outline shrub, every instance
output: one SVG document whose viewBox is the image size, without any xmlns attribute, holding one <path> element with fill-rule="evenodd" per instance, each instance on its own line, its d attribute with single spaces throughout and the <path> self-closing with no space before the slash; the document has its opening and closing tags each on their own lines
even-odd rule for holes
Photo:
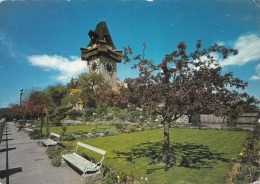
<svg viewBox="0 0 260 184">
<path fill-rule="evenodd" d="M 40 135 L 40 131 L 36 129 L 32 132 L 29 132 L 28 134 L 31 139 L 40 139 L 41 138 Z"/>
<path fill-rule="evenodd" d="M 47 148 L 46 153 L 49 159 L 51 159 L 51 164 L 56 167 L 59 167 L 61 164 L 61 153 L 63 150 L 64 149 L 60 146 L 55 146 L 57 147 L 51 147 Z"/>
<path fill-rule="evenodd" d="M 62 147 L 58 146 L 54 147 L 48 147 L 46 151 L 46 153 L 49 159 L 52 159 L 58 155 L 60 155 L 62 151 Z"/>
<path fill-rule="evenodd" d="M 72 141 L 76 139 L 72 134 L 67 134 L 64 138 L 64 140 L 68 141 Z"/>
<path fill-rule="evenodd" d="M 117 130 L 112 130 L 108 131 L 104 134 L 110 136 L 111 136 L 119 134 L 119 131 Z"/>
<path fill-rule="evenodd" d="M 234 183 L 239 184 L 249 183 L 253 183 L 255 181 L 259 178 L 259 175 L 260 169 L 255 166 L 250 165 L 246 164 L 241 164 L 241 167 L 240 165 L 238 172 L 239 170 L 238 174 L 235 175 L 234 179 Z"/>
<path fill-rule="evenodd" d="M 61 120 L 65 118 L 66 117 L 66 113 L 73 107 L 71 106 L 60 106 L 62 107 L 57 107 L 54 112 L 52 115 L 51 113 L 50 120 L 52 120 L 56 126 L 60 126 L 61 124 Z"/>
<path fill-rule="evenodd" d="M 65 136 L 66 130 L 67 132 L 67 127 L 66 126 L 62 126 L 62 136 Z"/>
<path fill-rule="evenodd" d="M 56 167 L 62 166 L 61 165 L 61 159 L 62 159 L 61 155 L 55 157 L 51 160 L 51 164 Z"/>
<path fill-rule="evenodd" d="M 234 176 L 233 181 L 237 184 L 247 183 L 251 183 L 259 179 L 260 174 L 260 170 L 258 162 L 259 158 L 260 146 L 259 142 L 260 134 L 260 124 L 256 124 L 253 131 L 251 132 L 251 136 L 245 145 L 244 151 L 240 153 L 242 157 L 240 159 L 241 164 L 238 170 L 238 173 Z"/>
<path fill-rule="evenodd" d="M 83 115 L 83 112 L 73 109 L 73 110 L 68 111 L 67 114 L 70 118 L 70 119 L 74 120 L 78 119 L 76 118 L 79 117 Z"/>
<path fill-rule="evenodd" d="M 136 132 L 137 131 L 136 127 L 131 127 L 130 131 L 132 132 Z"/>
<path fill-rule="evenodd" d="M 105 177 L 104 178 L 102 183 L 105 184 L 113 184 L 118 182 L 117 177 L 118 175 L 119 177 L 119 172 L 114 170 L 113 170 L 109 172 L 108 171 Z"/>
</svg>

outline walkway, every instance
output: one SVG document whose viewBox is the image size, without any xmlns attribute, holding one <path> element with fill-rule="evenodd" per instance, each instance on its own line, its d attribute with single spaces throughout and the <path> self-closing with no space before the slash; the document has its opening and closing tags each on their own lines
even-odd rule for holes
<svg viewBox="0 0 260 184">
<path fill-rule="evenodd" d="M 45 152 L 46 148 L 41 146 L 37 144 L 37 140 L 30 139 L 28 135 L 21 130 L 19 133 L 16 128 L 14 123 L 10 122 L 6 122 L 7 127 L 4 132 L 0 146 L 0 184 L 73 184 L 81 184 L 81 176 L 67 165 L 60 167 L 53 167 Z M 6 168 L 8 168 L 8 172 L 6 172 Z M 1 178 L 4 174 L 3 180 Z M 8 162 L 7 164 L 6 159 Z"/>
</svg>

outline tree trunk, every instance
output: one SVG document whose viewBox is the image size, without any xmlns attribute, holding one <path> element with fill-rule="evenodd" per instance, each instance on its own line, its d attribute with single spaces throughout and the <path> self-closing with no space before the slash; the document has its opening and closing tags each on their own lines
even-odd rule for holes
<svg viewBox="0 0 260 184">
<path fill-rule="evenodd" d="M 163 152 L 163 162 L 165 162 L 166 166 L 169 164 L 169 123 L 170 122 L 166 121 L 164 123 L 164 137 Z"/>
<path fill-rule="evenodd" d="M 43 114 L 41 112 L 41 117 L 40 130 L 40 138 L 42 138 L 42 132 L 44 120 Z"/>
</svg>

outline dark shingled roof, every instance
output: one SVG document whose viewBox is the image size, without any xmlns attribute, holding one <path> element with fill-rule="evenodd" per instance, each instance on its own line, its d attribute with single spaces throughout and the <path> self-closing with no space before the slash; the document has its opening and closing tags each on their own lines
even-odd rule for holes
<svg viewBox="0 0 260 184">
<path fill-rule="evenodd" d="M 91 40 L 90 41 L 88 45 L 88 46 L 92 46 L 94 44 L 98 42 L 102 42 L 105 43 L 110 46 L 114 49 L 115 49 L 115 47 L 111 37 L 105 21 L 101 21 L 103 22 L 99 22 L 96 26 L 95 31 L 90 30 L 88 34 Z"/>
</svg>

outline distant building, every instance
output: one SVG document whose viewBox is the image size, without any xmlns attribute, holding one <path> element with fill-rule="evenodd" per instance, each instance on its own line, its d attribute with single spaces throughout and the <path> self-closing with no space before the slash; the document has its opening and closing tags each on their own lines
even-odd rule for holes
<svg viewBox="0 0 260 184">
<path fill-rule="evenodd" d="M 186 115 L 184 115 L 182 116 L 175 121 L 175 123 L 180 124 L 188 124 L 189 122 L 189 117 Z"/>
</svg>

